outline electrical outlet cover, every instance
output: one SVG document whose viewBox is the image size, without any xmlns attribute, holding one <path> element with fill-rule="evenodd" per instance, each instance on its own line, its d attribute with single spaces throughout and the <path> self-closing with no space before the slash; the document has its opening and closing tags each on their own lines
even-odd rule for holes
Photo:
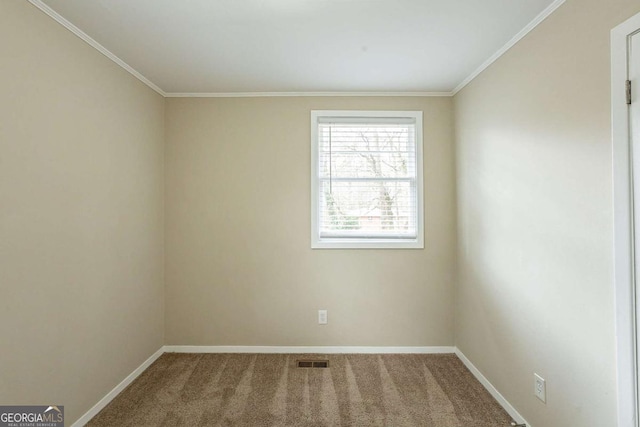
<svg viewBox="0 0 640 427">
<path fill-rule="evenodd" d="M 327 324 L 328 322 L 328 315 L 327 310 L 318 310 L 318 323 L 322 325 Z"/>
<path fill-rule="evenodd" d="M 546 381 L 541 377 L 537 374 L 534 373 L 534 394 L 537 398 L 546 403 Z"/>
</svg>

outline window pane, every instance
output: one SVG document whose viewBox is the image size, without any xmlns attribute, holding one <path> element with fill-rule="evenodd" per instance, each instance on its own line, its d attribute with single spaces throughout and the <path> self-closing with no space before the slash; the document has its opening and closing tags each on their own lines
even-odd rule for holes
<svg viewBox="0 0 640 427">
<path fill-rule="evenodd" d="M 312 111 L 312 184 L 313 188 L 312 209 L 312 248 L 423 248 L 422 201 L 422 111 Z"/>
<path fill-rule="evenodd" d="M 414 135 L 415 131 L 414 125 L 368 124 L 320 124 L 319 129 L 319 169 L 320 177 L 344 178 L 416 178 L 416 160 Z"/>
<path fill-rule="evenodd" d="M 416 236 L 416 206 L 415 187 L 413 181 L 407 180 L 385 181 L 381 180 L 361 181 L 331 181 L 327 179 L 321 181 L 320 226 L 320 236 L 371 237 L 387 237 L 398 236 L 407 238 Z"/>
</svg>

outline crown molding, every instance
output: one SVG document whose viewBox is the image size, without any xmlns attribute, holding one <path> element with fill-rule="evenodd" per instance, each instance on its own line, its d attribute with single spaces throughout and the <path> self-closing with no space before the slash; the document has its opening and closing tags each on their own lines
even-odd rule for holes
<svg viewBox="0 0 640 427">
<path fill-rule="evenodd" d="M 29 0 L 30 3 L 52 18 L 95 49 L 124 69 L 156 92 L 166 98 L 166 93 L 159 87 L 99 43 L 47 5 L 40 0 Z"/>
<path fill-rule="evenodd" d="M 472 81 L 480 74 L 497 60 L 535 28 L 560 7 L 567 0 L 556 0 L 546 8 L 527 25 L 501 48 L 483 63 L 459 84 L 451 93 L 455 95 Z"/>
<path fill-rule="evenodd" d="M 567 0 L 556 0 L 546 8 L 524 28 L 468 76 L 457 86 L 452 91 L 432 92 L 427 91 L 405 92 L 225 92 L 203 93 L 167 93 L 132 67 L 77 27 L 40 0 L 27 0 L 33 5 L 73 33 L 81 39 L 117 64 L 159 94 L 167 98 L 230 98 L 253 97 L 451 97 L 455 95 L 515 45 L 563 4 Z"/>
<path fill-rule="evenodd" d="M 229 98 L 252 97 L 449 97 L 453 96 L 453 92 L 224 92 L 219 93 L 166 93 L 165 97 L 174 98 Z"/>
</svg>

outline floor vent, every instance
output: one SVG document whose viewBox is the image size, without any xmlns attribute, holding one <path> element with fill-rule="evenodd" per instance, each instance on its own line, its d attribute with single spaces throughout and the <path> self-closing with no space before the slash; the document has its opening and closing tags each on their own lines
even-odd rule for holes
<svg viewBox="0 0 640 427">
<path fill-rule="evenodd" d="M 311 360 L 307 359 L 305 360 L 297 360 L 297 367 L 300 368 L 328 368 L 329 366 L 329 361 L 327 360 Z"/>
</svg>

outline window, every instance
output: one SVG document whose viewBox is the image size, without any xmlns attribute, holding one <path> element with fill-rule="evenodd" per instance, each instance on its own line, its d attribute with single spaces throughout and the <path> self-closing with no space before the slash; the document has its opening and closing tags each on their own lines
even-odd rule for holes
<svg viewBox="0 0 640 427">
<path fill-rule="evenodd" d="M 422 112 L 404 111 L 311 111 L 312 160 L 312 248 L 423 248 L 422 157 Z"/>
</svg>

